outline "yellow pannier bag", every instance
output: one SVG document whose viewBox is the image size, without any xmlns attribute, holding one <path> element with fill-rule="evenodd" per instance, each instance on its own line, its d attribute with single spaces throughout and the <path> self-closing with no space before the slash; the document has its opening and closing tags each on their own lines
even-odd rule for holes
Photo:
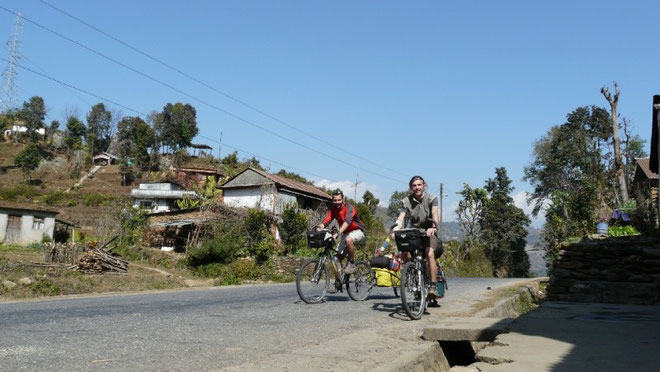
<svg viewBox="0 0 660 372">
<path fill-rule="evenodd" d="M 379 268 L 372 268 L 375 272 L 376 278 L 376 282 L 377 286 L 382 287 L 391 287 L 399 285 L 399 279 L 396 272 L 390 270 Z"/>
</svg>

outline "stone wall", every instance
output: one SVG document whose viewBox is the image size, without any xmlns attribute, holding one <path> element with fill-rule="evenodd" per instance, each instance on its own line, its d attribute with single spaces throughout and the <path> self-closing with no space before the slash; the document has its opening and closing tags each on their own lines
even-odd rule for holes
<svg viewBox="0 0 660 372">
<path fill-rule="evenodd" d="M 585 241 L 564 247 L 559 253 L 558 259 L 554 262 L 547 294 L 548 299 L 558 301 L 608 303 L 643 304 L 660 304 L 660 239 L 636 236 Z"/>
</svg>

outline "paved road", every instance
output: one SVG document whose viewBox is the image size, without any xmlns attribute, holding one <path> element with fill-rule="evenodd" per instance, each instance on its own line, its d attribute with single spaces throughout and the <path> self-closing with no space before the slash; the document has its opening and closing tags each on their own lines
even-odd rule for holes
<svg viewBox="0 0 660 372">
<path fill-rule="evenodd" d="M 314 344 L 365 328 L 408 321 L 398 300 L 389 288 L 378 288 L 366 302 L 351 302 L 346 294 L 330 295 L 325 303 L 314 305 L 305 304 L 298 299 L 294 284 L 278 284 L 211 288 L 207 289 L 90 297 L 84 297 L 5 303 L 0 303 L 0 370 L 67 370 L 71 371 L 126 370 L 211 370 L 251 362 L 268 361 L 269 355 L 302 346 Z M 516 279 L 490 279 L 450 278 L 449 289 L 439 308 L 431 309 L 428 318 L 469 311 L 488 290 L 517 283 Z"/>
</svg>

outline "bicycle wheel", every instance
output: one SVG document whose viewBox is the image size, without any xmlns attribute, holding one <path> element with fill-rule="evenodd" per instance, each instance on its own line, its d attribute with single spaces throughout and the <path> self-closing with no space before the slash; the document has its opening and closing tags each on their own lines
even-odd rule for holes
<svg viewBox="0 0 660 372">
<path fill-rule="evenodd" d="M 404 309 L 407 315 L 413 320 L 417 320 L 421 318 L 426 306 L 426 296 L 427 292 L 425 289 L 422 271 L 416 268 L 414 262 L 407 262 L 401 270 L 401 298 Z"/>
<path fill-rule="evenodd" d="M 324 299 L 328 289 L 329 283 L 329 272 L 324 263 L 322 266 L 320 258 L 315 258 L 307 261 L 302 265 L 297 274 L 296 283 L 296 288 L 300 298 L 305 302 L 309 304 L 319 303 Z"/>
<path fill-rule="evenodd" d="M 347 291 L 350 298 L 356 301 L 362 301 L 367 299 L 375 283 L 375 278 L 369 265 L 363 261 L 355 261 L 356 271 L 352 274 L 348 275 L 346 280 L 347 284 Z"/>
</svg>

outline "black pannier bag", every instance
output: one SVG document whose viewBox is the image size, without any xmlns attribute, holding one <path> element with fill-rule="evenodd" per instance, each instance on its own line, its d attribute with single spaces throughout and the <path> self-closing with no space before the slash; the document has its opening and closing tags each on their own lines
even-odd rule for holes
<svg viewBox="0 0 660 372">
<path fill-rule="evenodd" d="M 372 258 L 370 262 L 370 266 L 374 268 L 382 268 L 389 269 L 391 264 L 391 258 L 384 256 L 377 256 Z"/>
<path fill-rule="evenodd" d="M 328 241 L 332 239 L 332 235 L 328 230 L 322 229 L 324 230 L 312 230 L 307 233 L 307 237 L 308 247 L 314 248 L 318 248 L 325 247 Z"/>
<path fill-rule="evenodd" d="M 403 229 L 395 231 L 395 239 L 397 246 L 398 250 L 404 252 L 413 252 L 416 250 L 421 250 L 421 239 L 422 235 L 419 229 Z"/>
</svg>

